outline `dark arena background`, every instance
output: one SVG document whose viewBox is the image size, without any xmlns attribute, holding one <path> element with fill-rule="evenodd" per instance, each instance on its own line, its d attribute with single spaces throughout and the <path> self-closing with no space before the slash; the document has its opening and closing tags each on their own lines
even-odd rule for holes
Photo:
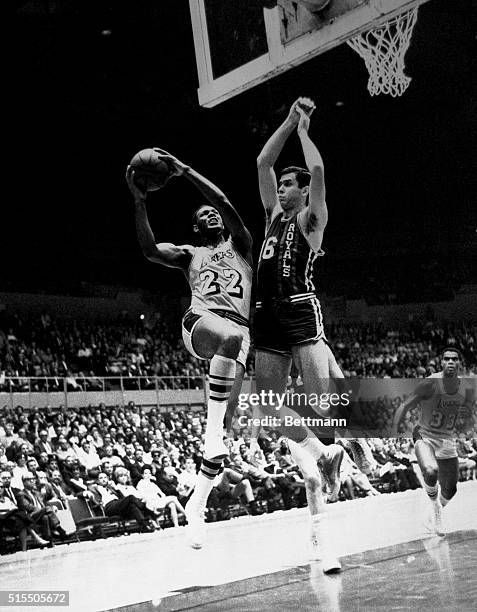
<svg viewBox="0 0 477 612">
<path fill-rule="evenodd" d="M 427 502 L 410 432 L 416 416 L 412 413 L 400 438 L 368 438 L 364 442 L 370 467 L 365 476 L 354 463 L 350 440 L 341 440 L 349 459 L 337 503 L 328 504 L 329 532 L 344 566 L 340 574 L 325 576 L 318 561 L 310 560 L 307 546 L 309 525 L 302 476 L 276 430 L 269 429 L 259 455 L 249 453 L 250 431 L 234 414 L 231 420 L 229 468 L 250 484 L 252 499 L 215 487 L 207 509 L 208 540 L 200 551 L 188 547 L 184 514 L 166 505 L 151 523 L 105 515 L 103 507 L 91 504 L 95 480 L 101 468 L 115 479 L 122 468 L 130 485 L 137 486 L 145 463 L 162 492 L 185 504 L 202 457 L 208 387 L 208 364 L 189 355 L 181 339 L 181 318 L 191 299 L 184 274 L 146 261 L 137 242 L 132 198 L 125 180 L 126 166 L 137 150 L 160 146 L 210 179 L 227 194 L 252 234 L 256 262 L 265 227 L 257 180 L 256 157 L 298 96 L 308 96 L 317 103 L 309 132 L 324 158 L 329 216 L 318 286 L 328 341 L 346 377 L 423 378 L 440 370 L 440 352 L 449 345 L 461 352 L 463 373 L 472 381 L 477 373 L 476 11 L 473 1 L 431 0 L 422 5 L 406 59 L 406 73 L 413 78 L 403 97 L 369 96 L 365 63 L 344 43 L 208 109 L 199 104 L 197 70 L 189 2 L 181 1 L 35 0 L 16 2 L 8 90 L 13 99 L 13 156 L 4 177 L 5 194 L 2 215 L 2 282 L 0 296 L 0 609 L 56 609 L 67 600 L 40 599 L 39 592 L 69 592 L 70 611 L 277 610 L 367 611 L 372 610 L 475 610 L 477 537 L 477 439 L 474 431 L 459 433 L 459 491 L 444 513 L 445 537 L 426 536 L 421 525 Z M 174 177 L 163 189 L 148 195 L 148 212 L 156 240 L 193 245 L 192 213 L 204 201 L 190 183 Z M 35 510 L 55 518 L 59 528 L 23 539 L 5 516 L 18 501 L 30 473 L 34 476 Z M 291 138 L 280 158 L 281 168 L 302 159 L 298 139 Z M 233 22 L 221 45 L 233 55 L 241 31 Z M 261 8 L 259 0 L 227 1 L 223 6 L 240 19 L 239 3 Z M 379 409 L 391 416 L 401 398 L 383 397 Z M 248 357 L 244 393 L 253 385 L 254 349 Z M 206 0 L 218 16 L 221 3 Z M 246 43 L 254 50 L 253 31 Z"/>
</svg>

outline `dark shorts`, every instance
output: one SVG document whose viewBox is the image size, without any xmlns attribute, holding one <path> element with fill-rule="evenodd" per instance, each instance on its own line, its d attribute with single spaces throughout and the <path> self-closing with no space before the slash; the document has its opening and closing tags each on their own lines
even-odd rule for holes
<svg viewBox="0 0 477 612">
<path fill-rule="evenodd" d="M 255 348 L 258 350 L 289 355 L 293 346 L 318 341 L 325 338 L 321 310 L 319 300 L 315 297 L 290 296 L 284 299 L 273 299 L 261 302 L 257 300 L 254 322 Z"/>
</svg>

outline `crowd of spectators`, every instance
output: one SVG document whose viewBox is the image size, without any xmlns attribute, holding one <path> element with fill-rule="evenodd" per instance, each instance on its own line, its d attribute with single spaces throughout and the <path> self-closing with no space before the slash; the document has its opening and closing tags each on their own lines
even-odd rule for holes
<svg viewBox="0 0 477 612">
<path fill-rule="evenodd" d="M 26 548 L 29 535 L 40 547 L 65 536 L 56 508 L 65 508 L 69 499 L 81 499 L 110 517 L 117 516 L 135 520 L 141 530 L 152 531 L 168 524 L 184 524 L 184 507 L 193 488 L 202 457 L 205 411 L 162 411 L 157 408 L 147 409 L 131 403 L 126 406 L 90 406 L 82 408 L 3 408 L 0 413 L 0 533 L 5 526 L 19 534 L 21 546 Z M 0 325 L 0 390 L 44 390 L 47 378 L 50 391 L 65 379 L 70 390 L 90 390 L 101 387 L 98 377 L 120 375 L 133 383 L 139 375 L 143 377 L 140 389 L 156 386 L 155 376 L 177 378 L 160 380 L 163 388 L 201 388 L 207 364 L 190 356 L 165 321 L 158 316 L 153 322 L 122 320 L 107 323 L 55 320 L 45 312 L 37 321 L 2 314 Z M 476 366 L 476 324 L 442 325 L 412 321 L 407 326 L 391 331 L 384 324 L 332 324 L 326 332 L 346 377 L 425 377 L 439 369 L 439 352 L 445 345 L 455 345 L 463 353 L 468 371 Z M 229 442 L 231 454 L 217 480 L 209 501 L 209 520 L 227 519 L 233 512 L 255 514 L 305 505 L 304 481 L 279 433 L 273 430 L 262 441 L 262 451 L 252 456 L 249 449 L 249 432 L 234 420 Z M 368 440 L 373 459 L 369 474 L 364 475 L 354 462 L 352 448 L 342 441 L 348 452 L 342 470 L 342 498 L 420 487 L 412 444 L 405 439 Z M 462 435 L 458 442 L 461 479 L 476 478 L 477 442 Z M 373 425 L 388 426 L 395 408 L 395 400 L 384 398 L 372 417 Z M 402 425 L 408 433 L 412 430 L 416 416 L 411 410 Z M 247 370 L 253 375 L 253 352 Z M 13 388 L 8 377 L 16 377 Z"/>
<path fill-rule="evenodd" d="M 40 545 L 63 538 L 62 527 L 56 516 L 56 507 L 67 507 L 67 499 L 80 498 L 100 508 L 107 517 L 118 516 L 136 521 L 141 531 L 153 531 L 162 526 L 183 524 L 185 520 L 184 506 L 195 485 L 195 480 L 202 458 L 205 427 L 205 411 L 160 412 L 157 408 L 146 409 L 131 403 L 124 407 L 90 406 L 78 409 L 62 407 L 58 410 L 44 409 L 3 408 L 0 418 L 0 532 L 3 524 L 23 535 L 22 546 L 26 546 L 28 533 Z M 255 514 L 306 505 L 304 482 L 298 467 L 293 461 L 285 442 L 274 429 L 261 439 L 261 451 L 251 455 L 249 430 L 234 431 L 227 441 L 230 448 L 230 456 L 216 482 L 209 500 L 209 520 L 222 520 L 231 516 L 231 512 Z M 383 491 L 399 491 L 419 486 L 416 460 L 410 439 L 371 439 L 367 441 L 373 456 L 368 475 L 364 475 L 353 461 L 353 449 L 346 440 L 341 441 L 348 453 L 342 468 L 342 499 L 360 495 L 375 495 Z M 463 435 L 458 443 L 462 479 L 476 478 L 477 439 L 467 440 Z"/>
<path fill-rule="evenodd" d="M 122 376 L 124 388 L 141 389 L 155 388 L 156 384 L 154 377 L 159 377 L 159 388 L 200 388 L 203 384 L 203 376 L 207 371 L 207 363 L 191 356 L 168 324 L 158 315 L 146 323 L 142 319 L 132 320 L 126 315 L 115 321 L 94 321 L 56 320 L 46 312 L 37 318 L 23 319 L 18 316 L 4 313 L 0 321 L 0 390 L 9 390 L 8 377 L 16 377 L 13 383 L 13 389 L 18 391 L 27 390 L 41 391 L 63 389 L 63 378 L 69 391 L 100 390 L 103 383 L 98 377 L 109 377 L 106 388 L 113 388 L 120 385 L 114 378 Z M 138 383 L 137 377 L 143 377 Z"/>
<path fill-rule="evenodd" d="M 0 390 L 46 390 L 63 389 L 63 378 L 69 391 L 102 389 L 103 382 L 99 377 L 123 377 L 123 387 L 136 389 L 161 388 L 201 388 L 208 364 L 191 356 L 186 350 L 178 333 L 180 321 L 166 323 L 158 314 L 153 320 L 131 320 L 124 316 L 115 322 L 58 320 L 45 313 L 37 319 L 22 319 L 18 316 L 4 313 L 0 319 Z M 327 337 L 346 376 L 373 377 L 425 377 L 439 369 L 439 352 L 444 346 L 453 345 L 460 349 L 465 359 L 466 367 L 471 371 L 477 364 L 477 323 L 437 324 L 433 321 L 416 321 L 392 330 L 383 323 L 350 323 L 332 324 L 327 327 Z M 254 374 L 253 350 L 248 362 L 248 374 Z M 116 383 L 111 378 L 105 383 L 112 389 Z M 12 383 L 6 380 L 10 377 L 16 377 Z"/>
</svg>

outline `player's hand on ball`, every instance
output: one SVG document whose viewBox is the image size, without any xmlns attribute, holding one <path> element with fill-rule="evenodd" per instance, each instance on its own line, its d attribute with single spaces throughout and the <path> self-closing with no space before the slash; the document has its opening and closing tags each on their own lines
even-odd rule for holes
<svg viewBox="0 0 477 612">
<path fill-rule="evenodd" d="M 292 105 L 290 109 L 289 114 L 287 119 L 293 123 L 298 125 L 301 116 L 299 110 L 302 109 L 309 117 L 315 108 L 315 103 L 310 98 L 306 97 L 299 97 Z"/>
<path fill-rule="evenodd" d="M 170 176 L 180 176 L 184 173 L 188 166 L 166 151 L 158 147 L 154 147 L 153 150 L 156 151 L 161 159 L 168 163 L 172 171 Z"/>
<path fill-rule="evenodd" d="M 146 193 L 141 190 L 135 182 L 134 177 L 134 172 L 133 168 L 129 165 L 126 171 L 126 181 L 131 192 L 136 202 L 137 201 L 145 201 L 146 197 Z"/>
</svg>

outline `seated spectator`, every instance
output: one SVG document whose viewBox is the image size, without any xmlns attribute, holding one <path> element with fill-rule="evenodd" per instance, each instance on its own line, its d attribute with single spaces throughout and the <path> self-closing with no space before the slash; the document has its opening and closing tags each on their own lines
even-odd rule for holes
<svg viewBox="0 0 477 612">
<path fill-rule="evenodd" d="M 145 466 L 151 467 L 150 464 L 145 463 L 144 458 L 144 452 L 139 444 L 134 453 L 134 459 L 129 461 L 129 466 L 128 470 L 130 474 L 133 485 L 136 485 L 138 481 L 142 478 L 142 471 Z M 128 467 L 125 461 L 125 467 Z"/>
<path fill-rule="evenodd" d="M 10 422 L 6 422 L 4 428 L 4 435 L 0 438 L 0 442 L 5 449 L 8 449 L 13 443 L 17 441 L 18 435 L 14 431 L 14 425 Z"/>
<path fill-rule="evenodd" d="M 137 490 L 148 508 L 154 512 L 167 508 L 170 510 L 172 521 L 175 527 L 179 526 L 178 515 L 179 511 L 185 518 L 185 511 L 178 499 L 174 496 L 166 496 L 161 490 L 153 481 L 151 468 L 146 465 L 143 469 L 142 477 L 137 486 Z"/>
<path fill-rule="evenodd" d="M 66 534 L 60 525 L 56 513 L 56 508 L 45 504 L 35 485 L 35 476 L 31 473 L 27 473 L 23 478 L 24 489 L 18 492 L 17 497 L 18 508 L 26 514 L 33 520 L 34 524 L 39 526 L 41 532 L 44 538 L 51 541 L 55 535 L 62 539 L 66 538 Z"/>
<path fill-rule="evenodd" d="M 27 457 L 26 465 L 28 472 L 28 473 L 33 474 L 36 484 L 38 481 L 38 474 L 39 466 L 37 461 L 35 457 L 31 456 Z"/>
<path fill-rule="evenodd" d="M 340 477 L 342 489 L 348 499 L 355 499 L 355 487 L 357 487 L 363 491 L 368 496 L 376 496 L 381 494 L 371 485 L 367 476 L 360 470 L 355 462 L 351 458 L 347 451 L 345 450 L 342 461 L 340 471 Z"/>
<path fill-rule="evenodd" d="M 83 440 L 80 447 L 73 445 L 77 457 L 80 463 L 83 467 L 90 478 L 96 478 L 100 471 L 100 466 L 101 462 L 94 446 L 87 440 Z"/>
<path fill-rule="evenodd" d="M 249 513 L 253 515 L 262 514 L 262 510 L 257 502 L 249 479 L 245 477 L 243 473 L 237 471 L 231 467 L 224 467 L 223 471 L 219 473 L 214 482 L 214 487 L 211 492 L 209 497 L 208 506 L 217 509 L 221 509 L 223 499 L 231 498 L 233 500 L 240 500 L 245 503 Z"/>
<path fill-rule="evenodd" d="M 296 482 L 294 478 L 286 473 L 279 463 L 274 452 L 268 452 L 265 459 L 263 470 L 268 474 L 277 488 L 280 492 L 283 499 L 284 507 L 286 509 L 293 507 L 295 496 L 300 495 L 303 486 Z"/>
<path fill-rule="evenodd" d="M 45 452 L 41 452 L 40 454 L 36 455 L 36 457 L 38 465 L 38 469 L 41 471 L 47 471 L 49 462 L 49 457 L 47 453 Z"/>
<path fill-rule="evenodd" d="M 17 432 L 18 436 L 14 443 L 15 447 L 20 450 L 29 454 L 34 454 L 34 447 L 32 443 L 28 440 L 27 435 L 27 427 L 20 427 Z"/>
<path fill-rule="evenodd" d="M 50 477 L 49 482 L 53 495 L 52 500 L 55 501 L 57 500 L 61 502 L 64 507 L 68 507 L 67 504 L 67 500 L 75 497 L 72 493 L 71 489 L 69 489 L 63 479 L 59 470 L 53 470 Z"/>
<path fill-rule="evenodd" d="M 8 470 L 3 470 L 0 474 L 0 483 L 2 483 L 5 489 L 5 493 L 10 500 L 15 503 L 18 502 L 16 498 L 17 494 L 21 489 L 14 486 L 11 472 Z"/>
<path fill-rule="evenodd" d="M 69 471 L 65 477 L 65 484 L 68 490 L 76 497 L 81 497 L 90 500 L 94 499 L 90 490 L 89 492 L 88 486 L 81 475 L 80 468 L 78 464 L 74 464 Z"/>
<path fill-rule="evenodd" d="M 39 546 L 45 546 L 49 544 L 48 540 L 43 540 L 34 529 L 35 522 L 28 514 L 19 509 L 16 502 L 6 495 L 4 483 L 0 482 L 0 531 L 7 529 L 11 534 L 20 536 L 21 548 L 22 552 L 27 550 L 27 538 L 30 534 Z"/>
<path fill-rule="evenodd" d="M 89 440 L 98 453 L 103 447 L 104 445 L 104 441 L 99 431 L 98 426 L 92 426 L 90 429 L 90 433 Z M 102 417 L 101 413 L 97 414 L 97 418 L 101 419 Z"/>
<path fill-rule="evenodd" d="M 38 439 L 35 443 L 34 447 L 34 451 L 35 455 L 39 455 L 45 452 L 47 456 L 54 454 L 53 448 L 49 439 L 48 432 L 46 429 L 40 429 Z"/>
<path fill-rule="evenodd" d="M 118 516 L 123 519 L 131 519 L 136 520 L 139 525 L 142 532 L 149 532 L 154 531 L 154 527 L 150 525 L 143 512 L 144 505 L 142 501 L 133 495 L 128 495 L 124 497 L 116 490 L 114 483 L 109 480 L 106 474 L 100 471 L 95 484 L 91 485 L 90 490 L 94 497 L 94 501 L 102 506 L 106 516 Z"/>
<path fill-rule="evenodd" d="M 174 468 L 172 467 L 170 458 L 166 455 L 162 457 L 161 464 L 161 468 L 157 471 L 155 476 L 157 484 L 166 496 L 172 496 L 179 497 L 178 486 L 179 482 L 178 478 L 178 474 Z"/>
<path fill-rule="evenodd" d="M 27 455 L 23 453 L 19 453 L 15 458 L 16 464 L 12 471 L 12 486 L 18 489 L 23 489 L 23 483 L 22 476 L 30 471 L 28 470 L 26 465 L 27 459 Z"/>
<path fill-rule="evenodd" d="M 467 440 L 465 434 L 461 433 L 457 441 L 457 449 L 459 468 L 460 476 L 460 480 L 465 480 L 474 479 L 476 472 L 477 452 L 474 450 L 471 442 Z"/>
<path fill-rule="evenodd" d="M 184 469 L 179 473 L 178 480 L 178 484 L 177 489 L 179 494 L 182 499 L 186 499 L 190 496 L 192 492 L 195 487 L 197 478 L 197 468 L 193 458 L 188 456 L 185 461 Z"/>
<path fill-rule="evenodd" d="M 0 469 L 3 469 L 8 461 L 8 459 L 5 452 L 5 448 L 3 444 L 0 443 Z"/>
<path fill-rule="evenodd" d="M 102 452 L 101 465 L 104 465 L 105 461 L 109 462 L 115 468 L 119 466 L 124 466 L 122 459 L 118 455 L 114 454 L 114 450 L 112 444 L 108 444 L 103 447 Z"/>
</svg>

